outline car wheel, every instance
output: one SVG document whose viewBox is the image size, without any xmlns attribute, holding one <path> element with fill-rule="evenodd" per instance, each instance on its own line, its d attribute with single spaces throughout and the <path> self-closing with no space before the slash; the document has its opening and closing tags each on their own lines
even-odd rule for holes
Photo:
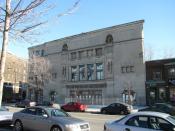
<svg viewBox="0 0 175 131">
<path fill-rule="evenodd" d="M 23 131 L 23 126 L 21 121 L 19 120 L 17 120 L 14 125 L 14 131 Z"/>
<path fill-rule="evenodd" d="M 107 113 L 106 110 L 102 110 L 102 114 L 106 114 Z"/>
<path fill-rule="evenodd" d="M 51 131 L 62 131 L 59 126 L 55 126 L 51 128 Z"/>
</svg>

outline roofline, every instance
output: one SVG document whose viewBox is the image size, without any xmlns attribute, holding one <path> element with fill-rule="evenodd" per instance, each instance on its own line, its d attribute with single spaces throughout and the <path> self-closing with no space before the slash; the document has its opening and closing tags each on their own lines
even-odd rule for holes
<svg viewBox="0 0 175 131">
<path fill-rule="evenodd" d="M 20 59 L 20 60 L 28 62 L 27 61 L 29 60 L 26 58 L 20 57 L 9 51 L 5 52 L 9 55 L 14 56 L 12 57 L 16 57 L 16 59 Z M 1 54 L 1 49 L 0 52 Z"/>
<path fill-rule="evenodd" d="M 51 41 L 46 42 L 42 44 L 37 45 L 27 48 L 30 49 L 36 47 L 38 47 L 51 42 L 58 41 L 62 41 L 66 39 L 71 39 L 86 35 L 88 35 L 92 33 L 95 33 L 100 32 L 105 30 L 109 30 L 114 28 L 118 28 L 128 26 L 140 23 L 144 23 L 144 22 L 143 18 L 142 20 L 135 21 L 122 24 L 117 25 L 104 28 L 98 29 L 95 30 L 82 33 L 70 36 L 67 36 L 63 38 L 58 39 Z"/>
<path fill-rule="evenodd" d="M 161 59 L 152 60 L 146 61 L 146 63 L 149 62 L 153 62 L 156 61 L 154 62 L 158 61 L 162 61 L 171 60 L 175 60 L 175 58 L 164 58 L 166 59 L 161 58 Z"/>
</svg>

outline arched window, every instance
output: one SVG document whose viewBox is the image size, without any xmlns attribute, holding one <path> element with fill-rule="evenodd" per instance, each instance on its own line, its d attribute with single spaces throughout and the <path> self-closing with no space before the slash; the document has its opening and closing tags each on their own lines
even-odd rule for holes
<svg viewBox="0 0 175 131">
<path fill-rule="evenodd" d="M 107 35 L 106 39 L 106 43 L 113 43 L 113 38 L 111 34 L 110 34 L 108 35 Z"/>
<path fill-rule="evenodd" d="M 62 51 L 68 51 L 68 47 L 67 44 L 64 44 L 62 48 Z"/>
</svg>

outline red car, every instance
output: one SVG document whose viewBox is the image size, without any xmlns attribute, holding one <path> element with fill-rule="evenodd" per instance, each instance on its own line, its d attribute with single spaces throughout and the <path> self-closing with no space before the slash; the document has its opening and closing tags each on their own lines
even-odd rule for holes
<svg viewBox="0 0 175 131">
<path fill-rule="evenodd" d="M 70 102 L 66 104 L 62 106 L 61 105 L 61 109 L 63 109 L 65 111 L 79 111 L 84 112 L 86 109 L 87 107 L 88 106 L 78 102 Z"/>
</svg>

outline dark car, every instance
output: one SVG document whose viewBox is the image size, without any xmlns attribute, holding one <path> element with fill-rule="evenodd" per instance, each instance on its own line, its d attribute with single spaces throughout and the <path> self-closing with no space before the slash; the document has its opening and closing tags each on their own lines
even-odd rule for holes
<svg viewBox="0 0 175 131">
<path fill-rule="evenodd" d="M 44 101 L 41 103 L 36 105 L 36 106 L 40 106 L 53 107 L 60 109 L 60 105 L 57 103 L 49 101 Z"/>
<path fill-rule="evenodd" d="M 37 106 L 52 106 L 54 104 L 52 102 L 48 101 L 44 101 L 41 103 L 37 104 Z"/>
<path fill-rule="evenodd" d="M 129 105 L 124 103 L 113 103 L 111 104 L 106 107 L 101 108 L 101 113 L 104 114 L 123 114 L 121 115 L 126 114 L 132 113 L 131 112 L 132 106 Z"/>
<path fill-rule="evenodd" d="M 62 106 L 61 105 L 61 109 L 65 111 L 79 111 L 84 112 L 86 110 L 87 106 L 87 105 L 77 102 L 70 102 L 66 104 Z"/>
<path fill-rule="evenodd" d="M 175 115 L 175 107 L 169 104 L 165 103 L 155 103 L 154 105 L 143 109 L 138 110 L 141 111 L 153 111 L 166 113 L 171 115 Z"/>
<path fill-rule="evenodd" d="M 25 99 L 27 100 L 22 100 L 18 102 L 16 102 L 15 106 L 18 107 L 22 107 L 23 108 L 33 106 L 37 105 L 36 104 L 36 102 L 32 101 Z"/>
</svg>

